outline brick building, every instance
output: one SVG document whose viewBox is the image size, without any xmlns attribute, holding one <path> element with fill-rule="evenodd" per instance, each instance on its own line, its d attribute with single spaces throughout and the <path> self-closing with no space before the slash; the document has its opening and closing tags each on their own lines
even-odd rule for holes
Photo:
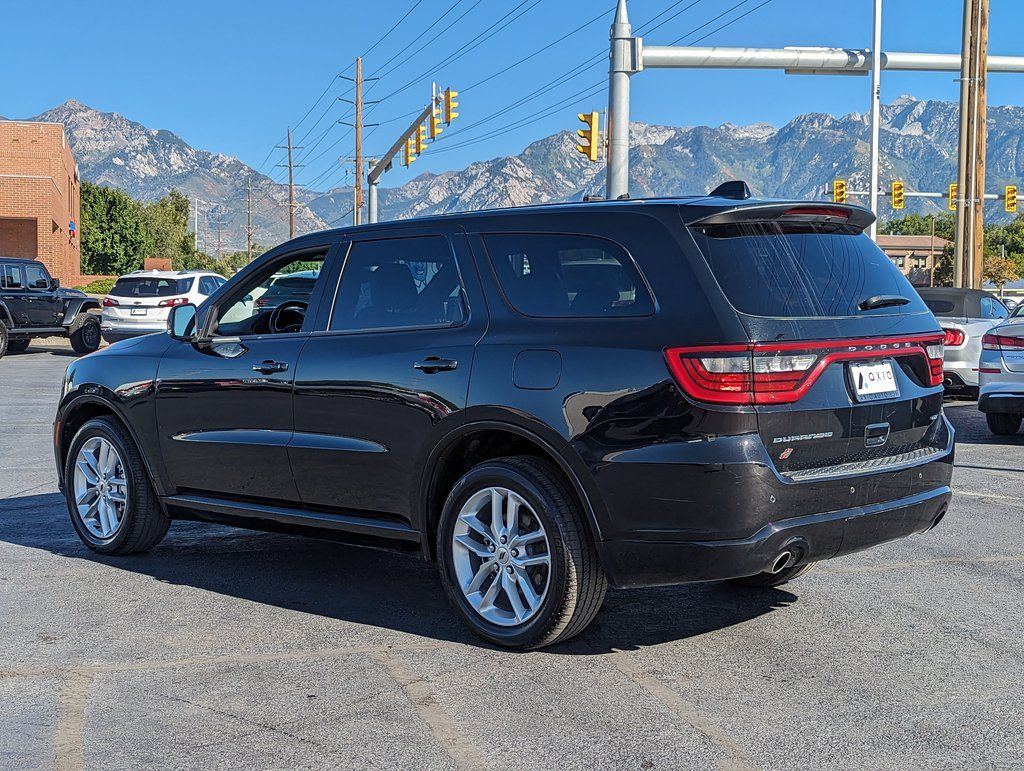
<svg viewBox="0 0 1024 771">
<path fill-rule="evenodd" d="M 79 231 L 80 213 L 80 186 L 77 168 L 62 124 L 0 121 L 0 255 L 38 259 L 65 285 L 73 285 L 81 280 Z"/>
<path fill-rule="evenodd" d="M 876 238 L 877 245 L 904 274 L 917 286 L 928 286 L 932 284 L 933 273 L 938 261 L 942 257 L 944 249 L 951 243 L 943 238 L 926 235 L 888 235 L 878 234 Z"/>
</svg>

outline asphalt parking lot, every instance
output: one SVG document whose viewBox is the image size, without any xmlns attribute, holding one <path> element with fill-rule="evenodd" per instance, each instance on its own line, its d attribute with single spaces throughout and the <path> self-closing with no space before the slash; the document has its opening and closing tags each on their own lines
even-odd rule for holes
<svg viewBox="0 0 1024 771">
<path fill-rule="evenodd" d="M 822 565 L 795 583 L 773 590 L 741 590 L 715 584 L 610 593 L 602 613 L 586 633 L 559 647 L 523 655 L 482 646 L 455 620 L 432 567 L 416 559 L 299 538 L 179 522 L 153 552 L 126 558 L 96 557 L 75 537 L 54 477 L 49 425 L 71 349 L 56 340 L 0 359 L 0 765 L 5 768 L 585 768 L 1004 768 L 1024 766 L 1024 437 L 993 438 L 972 402 L 949 402 L 948 413 L 958 431 L 957 496 L 938 530 Z"/>
</svg>

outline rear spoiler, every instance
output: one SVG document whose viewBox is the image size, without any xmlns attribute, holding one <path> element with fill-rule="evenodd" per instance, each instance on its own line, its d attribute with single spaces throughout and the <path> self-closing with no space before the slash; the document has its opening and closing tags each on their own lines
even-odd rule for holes
<svg viewBox="0 0 1024 771">
<path fill-rule="evenodd" d="M 688 226 L 728 224 L 750 222 L 813 222 L 847 224 L 854 226 L 862 230 L 870 226 L 875 220 L 875 216 L 868 210 L 857 206 L 820 202 L 772 202 L 772 203 L 744 205 L 718 211 L 713 214 L 688 222 Z"/>
</svg>

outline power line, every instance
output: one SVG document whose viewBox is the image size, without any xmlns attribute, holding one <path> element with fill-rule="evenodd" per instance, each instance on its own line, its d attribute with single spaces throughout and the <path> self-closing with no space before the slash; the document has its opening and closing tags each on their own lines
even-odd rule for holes
<svg viewBox="0 0 1024 771">
<path fill-rule="evenodd" d="M 741 0 L 741 1 L 684 35 L 673 41 L 668 45 L 676 45 L 710 24 L 751 1 L 752 0 Z M 765 0 L 761 4 L 749 10 L 701 37 L 696 40 L 691 42 L 690 45 L 700 42 L 731 25 L 769 3 L 773 0 Z"/>
</svg>

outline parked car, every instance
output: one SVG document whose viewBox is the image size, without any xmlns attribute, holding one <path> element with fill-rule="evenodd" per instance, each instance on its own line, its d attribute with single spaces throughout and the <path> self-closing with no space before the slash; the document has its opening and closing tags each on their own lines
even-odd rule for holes
<svg viewBox="0 0 1024 771">
<path fill-rule="evenodd" d="M 61 287 L 59 281 L 51 277 L 43 263 L 33 260 L 0 256 L 0 357 L 9 352 L 22 352 L 27 350 L 33 338 L 60 336 L 68 337 L 75 352 L 84 354 L 95 351 L 101 343 L 98 317 L 88 312 L 99 308 L 99 302 L 78 290 Z"/>
<path fill-rule="evenodd" d="M 944 386 L 951 395 L 977 396 L 979 383 L 978 363 L 982 348 L 982 337 L 993 325 L 1008 317 L 1009 312 L 999 299 L 987 291 L 975 289 L 943 288 L 919 288 L 919 293 L 944 330 Z"/>
<path fill-rule="evenodd" d="M 311 269 L 276 276 L 274 280 L 265 293 L 255 299 L 255 306 L 263 310 L 271 310 L 282 303 L 295 300 L 308 302 L 319 274 L 319 270 Z"/>
<path fill-rule="evenodd" d="M 1011 315 L 1017 310 L 1020 304 L 1017 300 L 1011 298 L 1005 297 L 1007 298 L 999 298 L 1004 305 L 1011 313 Z"/>
<path fill-rule="evenodd" d="M 989 429 L 996 435 L 1012 435 L 1017 433 L 1024 418 L 1024 318 L 1014 315 L 1004 322 L 993 327 L 983 336 L 979 368 L 980 385 L 978 407 L 985 414 Z"/>
<path fill-rule="evenodd" d="M 70 365 L 56 416 L 56 464 L 74 528 L 88 547 L 104 554 L 129 554 L 157 545 L 174 517 L 309 534 L 407 551 L 439 563 L 442 582 L 457 614 L 476 634 L 498 645 L 529 649 L 567 639 L 588 627 L 609 586 L 634 587 L 729 579 L 744 586 L 771 587 L 795 579 L 817 562 L 933 528 L 949 505 L 954 436 L 942 404 L 942 329 L 900 272 L 863 233 L 873 215 L 856 206 L 711 197 L 565 204 L 407 220 L 306 235 L 275 248 L 241 271 L 203 304 L 172 307 L 168 332 L 124 343 Z M 321 265 L 310 296 L 239 314 L 236 309 L 293 269 L 308 270 L 310 261 Z"/>
<path fill-rule="evenodd" d="M 134 272 L 119 278 L 103 301 L 103 307 L 101 324 L 103 338 L 110 343 L 142 335 L 165 332 L 169 308 L 188 303 L 199 304 L 226 282 L 224 277 L 210 271 L 163 271 L 152 270 Z"/>
</svg>

